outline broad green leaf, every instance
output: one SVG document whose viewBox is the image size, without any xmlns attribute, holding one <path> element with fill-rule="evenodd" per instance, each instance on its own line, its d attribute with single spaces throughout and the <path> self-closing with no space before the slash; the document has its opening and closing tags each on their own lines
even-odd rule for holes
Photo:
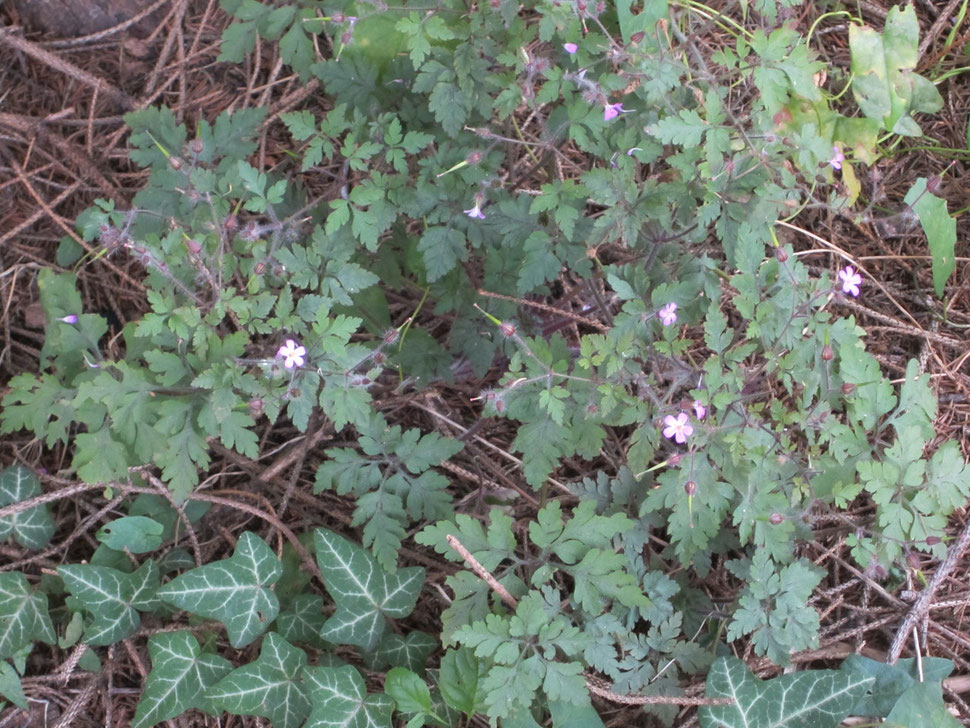
<svg viewBox="0 0 970 728">
<path fill-rule="evenodd" d="M 440 644 L 437 638 L 425 632 L 414 630 L 404 636 L 393 633 L 386 633 L 373 652 L 365 653 L 365 663 L 372 669 L 383 669 L 389 665 L 404 667 L 420 675 L 424 674 L 428 659 Z"/>
<path fill-rule="evenodd" d="M 159 590 L 158 597 L 191 613 L 217 620 L 225 624 L 231 645 L 238 648 L 249 644 L 263 633 L 279 612 L 279 603 L 275 594 L 268 588 L 278 580 L 282 573 L 282 565 L 267 544 L 252 532 L 245 532 L 239 539 L 232 557 L 197 568 L 183 574 Z"/>
<path fill-rule="evenodd" d="M 147 728 L 160 722 L 174 718 L 191 709 L 199 709 L 209 712 L 216 712 L 213 704 L 204 696 L 204 692 L 232 669 L 232 664 L 221 656 L 202 652 L 198 642 L 191 632 L 178 631 L 153 635 L 147 643 L 152 666 L 134 716 L 131 728 Z"/>
<path fill-rule="evenodd" d="M 21 710 L 26 711 L 29 709 L 29 704 L 20 682 L 19 676 L 14 668 L 6 661 L 0 660 L 0 696 L 10 701 Z M 2 703 L 0 703 L 0 708 L 2 708 Z"/>
<path fill-rule="evenodd" d="M 136 571 L 130 574 L 108 567 L 78 564 L 69 564 L 58 568 L 58 573 L 64 581 L 66 587 L 92 617 L 92 623 L 86 628 L 84 641 L 89 645 L 96 646 L 112 644 L 133 635 L 140 625 L 139 611 L 152 611 L 158 607 L 157 592 L 160 580 L 159 570 L 155 561 L 148 560 Z"/>
<path fill-rule="evenodd" d="M 264 637 L 258 660 L 232 671 L 206 692 L 205 696 L 221 709 L 237 715 L 255 715 L 269 718 L 276 728 L 299 728 L 309 713 L 310 705 L 306 692 L 301 680 L 301 674 L 307 663 L 306 653 L 290 644 L 280 636 L 271 632 Z"/>
<path fill-rule="evenodd" d="M 143 553 L 157 549 L 161 545 L 164 526 L 160 523 L 150 518 L 142 516 L 129 516 L 116 519 L 107 524 L 97 531 L 95 535 L 98 540 L 110 548 L 118 550 L 128 550 L 134 553 Z"/>
<path fill-rule="evenodd" d="M 768 680 L 759 680 L 740 659 L 732 657 L 722 657 L 713 664 L 707 680 L 706 697 L 734 699 L 734 704 L 722 706 L 703 706 L 699 711 L 701 728 L 834 728 L 839 725 L 873 682 L 873 678 L 847 674 L 831 670 L 811 670 L 787 674 Z"/>
<path fill-rule="evenodd" d="M 407 713 L 431 713 L 432 706 L 430 690 L 425 682 L 417 674 L 403 667 L 395 667 L 386 673 L 385 684 L 385 693 L 395 701 L 397 710 Z"/>
<path fill-rule="evenodd" d="M 445 702 L 451 707 L 463 713 L 470 718 L 475 714 L 484 710 L 485 696 L 482 685 L 486 671 L 484 666 L 474 654 L 474 650 L 468 647 L 461 647 L 457 649 L 448 649 L 442 659 L 438 687 Z"/>
<path fill-rule="evenodd" d="M 941 683 L 937 682 L 914 682 L 900 697 L 886 718 L 885 725 L 902 728 L 922 728 L 927 725 L 936 728 L 959 728 L 963 724 L 948 711 L 943 699 Z"/>
<path fill-rule="evenodd" d="M 942 297 L 945 285 L 955 268 L 956 220 L 948 214 L 946 200 L 931 194 L 927 189 L 927 178 L 919 177 L 905 196 L 904 202 L 913 208 L 927 237 L 932 258 L 932 270 L 934 286 L 937 295 Z"/>
<path fill-rule="evenodd" d="M 15 541 L 26 548 L 39 549 L 47 545 L 56 530 L 56 526 L 47 504 L 42 504 L 5 517 L 0 517 L 0 541 L 13 537 Z M 15 465 L 0 471 L 0 507 L 22 502 L 40 494 L 41 488 L 35 473 L 20 465 Z"/>
<path fill-rule="evenodd" d="M 276 625 L 277 632 L 287 641 L 304 643 L 319 648 L 326 648 L 332 645 L 319 637 L 327 618 L 324 614 L 324 600 L 320 595 L 309 593 L 303 593 L 294 598 L 289 609 L 279 614 Z"/>
<path fill-rule="evenodd" d="M 407 567 L 390 574 L 382 569 L 374 556 L 364 549 L 330 531 L 321 528 L 315 530 L 316 555 L 327 589 L 337 604 L 337 610 L 324 626 L 322 636 L 330 642 L 355 645 L 367 650 L 374 650 L 384 632 L 387 618 L 402 618 L 408 616 L 413 609 L 424 580 L 424 569 L 419 567 Z"/>
<path fill-rule="evenodd" d="M 25 576 L 18 572 L 0 573 L 0 660 L 15 656 L 37 640 L 53 645 L 57 640 L 48 612 L 47 596 L 42 592 L 32 590 Z"/>
<path fill-rule="evenodd" d="M 594 707 L 590 704 L 577 704 L 560 700 L 550 700 L 549 707 L 553 723 L 553 728 L 606 728 Z"/>
<path fill-rule="evenodd" d="M 313 709 L 304 728 L 390 728 L 394 701 L 385 694 L 367 694 L 364 680 L 353 666 L 338 667 L 308 667 L 303 671 Z"/>
</svg>

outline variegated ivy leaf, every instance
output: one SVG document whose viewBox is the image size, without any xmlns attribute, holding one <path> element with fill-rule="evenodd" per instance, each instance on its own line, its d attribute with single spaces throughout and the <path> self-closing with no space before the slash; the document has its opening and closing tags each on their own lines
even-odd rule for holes
<svg viewBox="0 0 970 728">
<path fill-rule="evenodd" d="M 59 567 L 57 571 L 76 600 L 93 618 L 86 630 L 84 640 L 88 645 L 97 646 L 112 644 L 133 635 L 140 625 L 139 611 L 152 611 L 159 606 L 156 594 L 160 581 L 159 569 L 154 561 L 149 560 L 133 573 L 126 573 L 110 567 L 76 564 L 71 564 Z"/>
<path fill-rule="evenodd" d="M 56 528 L 47 503 L 8 516 L 0 518 L 0 541 L 6 540 L 12 535 L 15 541 L 26 548 L 35 549 L 43 548 L 50 540 Z M 0 507 L 24 501 L 41 493 L 40 484 L 35 474 L 24 466 L 16 465 L 0 471 Z"/>
<path fill-rule="evenodd" d="M 353 666 L 337 667 L 313 667 L 305 669 L 304 674 L 313 707 L 305 728 L 391 728 L 391 714 L 394 704 L 391 698 L 383 694 L 367 694 L 364 680 Z"/>
<path fill-rule="evenodd" d="M 202 653 L 199 643 L 191 633 L 186 631 L 156 634 L 149 639 L 148 647 L 153 669 L 149 674 L 132 723 L 132 728 L 145 728 L 175 717 L 191 709 L 200 709 L 211 713 L 216 711 L 211 701 L 204 697 L 204 691 L 232 670 L 232 663 L 218 655 Z"/>
<path fill-rule="evenodd" d="M 41 592 L 33 592 L 25 576 L 18 572 L 0 573 L 0 659 L 12 657 L 37 640 L 54 645 L 56 637 L 48 612 L 47 596 Z"/>
<path fill-rule="evenodd" d="M 240 537 L 232 557 L 188 571 L 163 587 L 157 594 L 160 598 L 191 613 L 217 620 L 225 624 L 231 646 L 238 648 L 248 645 L 263 633 L 279 612 L 279 603 L 275 594 L 267 587 L 275 583 L 282 575 L 282 565 L 268 545 L 252 532 L 245 532 Z"/>
<path fill-rule="evenodd" d="M 337 610 L 323 627 L 322 637 L 334 643 L 357 645 L 365 650 L 374 650 L 384 632 L 387 618 L 402 618 L 408 616 L 414 607 L 424 579 L 424 569 L 420 567 L 399 568 L 393 575 L 385 572 L 371 553 L 330 531 L 320 528 L 315 531 L 316 556 L 328 591 L 336 602 Z"/>
<path fill-rule="evenodd" d="M 378 670 L 383 670 L 389 666 L 406 668 L 420 675 L 424 674 L 428 657 L 436 650 L 439 644 L 438 639 L 427 633 L 419 631 L 411 631 L 405 637 L 394 633 L 387 633 L 382 637 L 375 650 L 364 655 L 365 664 L 371 669 Z"/>
<path fill-rule="evenodd" d="M 333 646 L 319 636 L 327 619 L 323 612 L 324 606 L 323 598 L 318 594 L 305 593 L 295 597 L 289 609 L 279 614 L 276 625 L 276 631 L 288 641 L 302 643 L 323 649 L 328 649 Z"/>
<path fill-rule="evenodd" d="M 303 651 L 291 645 L 276 633 L 268 633 L 262 642 L 259 658 L 255 661 L 234 670 L 207 691 L 206 696 L 220 709 L 238 715 L 253 715 L 267 717 L 275 728 L 297 728 L 302 725 L 310 710 L 310 704 L 300 678 L 301 674 L 307 663 L 307 656 Z"/>
</svg>

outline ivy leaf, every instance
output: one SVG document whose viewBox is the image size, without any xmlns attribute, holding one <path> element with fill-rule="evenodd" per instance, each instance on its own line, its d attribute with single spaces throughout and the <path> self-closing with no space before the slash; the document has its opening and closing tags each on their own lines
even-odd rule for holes
<svg viewBox="0 0 970 728">
<path fill-rule="evenodd" d="M 755 677 L 741 660 L 733 657 L 722 657 L 715 662 L 708 676 L 706 690 L 706 697 L 731 698 L 736 702 L 723 706 L 702 706 L 699 711 L 701 728 L 834 728 L 844 720 L 859 698 L 863 696 L 873 678 L 854 675 L 832 670 L 814 670 L 792 673 L 764 681 Z"/>
<path fill-rule="evenodd" d="M 225 624 L 231 645 L 237 648 L 247 646 L 263 633 L 280 611 L 277 597 L 268 587 L 276 582 L 282 574 L 282 565 L 268 545 L 252 532 L 245 532 L 239 539 L 232 557 L 196 568 L 181 575 L 159 590 L 158 597 L 191 613 L 217 620 Z"/>
<path fill-rule="evenodd" d="M 47 595 L 40 591 L 34 592 L 23 573 L 18 572 L 0 573 L 0 660 L 13 657 L 38 640 L 51 644 L 56 644 L 56 636 L 48 612 Z"/>
<path fill-rule="evenodd" d="M 214 705 L 204 696 L 204 692 L 232 669 L 232 663 L 218 655 L 202 653 L 200 645 L 191 632 L 178 631 L 153 635 L 147 643 L 152 666 L 134 716 L 131 728 L 147 728 L 160 722 L 174 718 L 191 709 L 199 709 L 211 713 L 216 711 Z"/>
<path fill-rule="evenodd" d="M 158 607 L 156 593 L 160 580 L 159 570 L 156 562 L 148 560 L 135 572 L 129 574 L 110 567 L 76 564 L 69 564 L 58 568 L 58 573 L 64 581 L 67 588 L 93 618 L 85 633 L 85 643 L 94 646 L 109 645 L 131 636 L 141 626 L 138 611 L 152 611 Z"/>
<path fill-rule="evenodd" d="M 24 711 L 29 711 L 29 704 L 16 671 L 10 664 L 5 661 L 0 661 L 0 697 L 6 698 L 17 707 Z"/>
<path fill-rule="evenodd" d="M 364 549 L 330 531 L 321 528 L 315 530 L 316 555 L 327 589 L 337 604 L 337 610 L 324 626 L 322 637 L 335 643 L 356 645 L 366 650 L 374 650 L 384 632 L 386 618 L 402 618 L 408 616 L 413 609 L 424 580 L 424 569 L 419 567 L 407 567 L 390 574 L 381 569 L 375 557 Z"/>
<path fill-rule="evenodd" d="M 276 626 L 277 632 L 285 639 L 290 642 L 299 642 L 323 649 L 331 645 L 319 636 L 326 621 L 323 598 L 319 594 L 303 593 L 295 597 L 289 609 L 279 614 Z"/>
<path fill-rule="evenodd" d="M 307 662 L 306 654 L 275 633 L 270 632 L 263 640 L 258 659 L 231 672 L 206 692 L 206 698 L 210 700 L 220 709 L 238 715 L 254 715 L 268 718 L 276 728 L 299 728 L 310 713 L 310 704 L 300 679 Z"/>
<path fill-rule="evenodd" d="M 309 689 L 312 710 L 304 728 L 391 728 L 391 714 L 394 704 L 391 698 L 383 694 L 367 694 L 366 687 L 363 679 L 355 668 L 349 665 L 340 667 L 309 667 L 304 670 L 304 679 Z"/>
<path fill-rule="evenodd" d="M 411 631 L 405 637 L 394 633 L 386 633 L 373 652 L 364 654 L 366 663 L 371 669 L 383 669 L 389 665 L 399 667 L 403 667 L 419 674 L 424 674 L 428 658 L 437 649 L 439 642 L 437 638 L 427 633 L 419 631 Z"/>
<path fill-rule="evenodd" d="M 26 548 L 39 549 L 47 545 L 56 530 L 56 526 L 47 504 L 41 504 L 29 509 L 0 518 L 0 540 L 5 540 L 12 535 L 15 541 Z M 22 502 L 40 494 L 41 488 L 35 473 L 20 465 L 15 465 L 0 471 L 0 507 Z"/>
</svg>

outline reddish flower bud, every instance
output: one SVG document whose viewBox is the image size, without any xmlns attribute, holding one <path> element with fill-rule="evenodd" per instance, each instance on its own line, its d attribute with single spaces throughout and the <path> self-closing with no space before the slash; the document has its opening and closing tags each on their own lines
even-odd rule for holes
<svg viewBox="0 0 970 728">
<path fill-rule="evenodd" d="M 470 166 L 474 166 L 478 164 L 483 160 L 483 154 L 480 150 L 476 150 L 469 153 L 466 157 L 466 163 Z"/>
<path fill-rule="evenodd" d="M 202 249 L 202 245 L 196 240 L 190 238 L 185 240 L 185 245 L 187 249 L 191 255 L 198 255 Z"/>
<path fill-rule="evenodd" d="M 909 552 L 906 556 L 907 563 L 911 568 L 918 569 L 920 568 L 920 559 L 917 553 L 913 552 Z"/>
<path fill-rule="evenodd" d="M 831 361 L 834 357 L 834 352 L 831 346 L 825 345 L 821 352 L 821 357 L 825 362 Z"/>
<path fill-rule="evenodd" d="M 336 23 L 340 24 L 345 22 L 346 16 L 341 12 L 336 12 L 331 15 L 331 20 Z"/>
<path fill-rule="evenodd" d="M 499 330 L 504 337 L 508 338 L 514 336 L 516 332 L 516 329 L 514 325 L 508 322 L 502 322 L 499 326 Z"/>
<path fill-rule="evenodd" d="M 926 186 L 926 191 L 935 196 L 939 196 L 942 186 L 942 181 L 941 176 L 937 175 L 928 179 Z"/>
<path fill-rule="evenodd" d="M 234 233 L 238 226 L 238 218 L 235 214 L 231 214 L 224 219 L 223 226 L 226 232 L 230 234 Z"/>
<path fill-rule="evenodd" d="M 942 538 L 935 536 L 930 536 L 925 539 L 925 543 L 930 546 L 936 545 L 942 542 Z"/>
<path fill-rule="evenodd" d="M 696 494 L 698 488 L 696 482 L 692 480 L 688 480 L 684 485 L 685 492 L 688 496 L 692 496 Z"/>
<path fill-rule="evenodd" d="M 181 169 L 182 165 L 182 160 L 175 156 L 170 156 L 168 160 L 169 164 L 172 169 L 177 170 Z"/>
<path fill-rule="evenodd" d="M 682 457 L 680 453 L 673 453 L 667 460 L 667 466 L 674 467 L 680 464 Z"/>
<path fill-rule="evenodd" d="M 381 365 L 386 361 L 386 356 L 382 351 L 378 351 L 373 354 L 373 359 L 376 364 Z"/>
<path fill-rule="evenodd" d="M 399 339 L 400 333 L 397 329 L 391 328 L 386 331 L 383 336 L 383 343 L 386 345 L 392 345 Z"/>
<path fill-rule="evenodd" d="M 846 382 L 842 384 L 841 390 L 843 395 L 846 396 L 853 394 L 856 389 L 856 385 L 852 383 Z"/>
<path fill-rule="evenodd" d="M 773 525 L 779 525 L 785 520 L 781 513 L 773 513 L 769 518 L 769 522 Z"/>
<path fill-rule="evenodd" d="M 787 261 L 788 257 L 787 251 L 781 247 L 777 247 L 774 254 L 777 261 L 783 263 Z"/>
<path fill-rule="evenodd" d="M 253 272 L 255 275 L 260 276 L 265 273 L 266 265 L 264 261 L 261 261 L 256 263 L 254 267 Z"/>
<path fill-rule="evenodd" d="M 190 143 L 189 148 L 192 154 L 196 155 L 200 155 L 204 150 L 204 145 L 202 140 L 198 138 L 194 138 Z"/>
<path fill-rule="evenodd" d="M 254 419 L 259 417 L 263 414 L 264 408 L 264 402 L 260 399 L 257 398 L 252 400 L 248 403 L 248 407 L 251 415 Z"/>
<path fill-rule="evenodd" d="M 636 44 L 640 43 L 644 39 L 645 35 L 645 31 L 637 31 L 631 35 L 631 43 Z"/>
</svg>

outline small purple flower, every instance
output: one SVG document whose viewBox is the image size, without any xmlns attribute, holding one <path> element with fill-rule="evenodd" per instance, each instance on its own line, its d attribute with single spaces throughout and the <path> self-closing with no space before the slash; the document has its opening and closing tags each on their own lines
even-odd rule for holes
<svg viewBox="0 0 970 728">
<path fill-rule="evenodd" d="M 664 326 L 669 326 L 675 323 L 677 319 L 676 311 L 678 307 L 676 303 L 672 302 L 659 309 L 658 316 Z"/>
<path fill-rule="evenodd" d="M 573 43 L 566 43 L 562 45 L 566 52 L 571 55 L 576 53 L 578 49 L 577 44 Z"/>
<path fill-rule="evenodd" d="M 675 440 L 679 444 L 684 444 L 693 433 L 693 428 L 689 423 L 689 417 L 685 412 L 681 412 L 675 417 L 672 415 L 667 415 L 664 420 L 665 427 L 663 431 L 664 437 Z"/>
<path fill-rule="evenodd" d="M 699 400 L 695 400 L 692 405 L 696 416 L 698 420 L 703 420 L 705 417 L 707 412 L 706 408 L 703 403 Z"/>
<path fill-rule="evenodd" d="M 63 317 L 58 318 L 57 320 L 64 323 L 72 325 L 77 323 L 78 319 L 78 315 L 71 314 Z"/>
<path fill-rule="evenodd" d="M 845 160 L 845 157 L 839 147 L 835 146 L 833 148 L 834 156 L 829 160 L 828 164 L 830 164 L 833 169 L 838 170 L 842 170 L 842 164 Z"/>
<path fill-rule="evenodd" d="M 294 340 L 288 339 L 283 346 L 281 346 L 275 357 L 284 359 L 284 367 L 290 369 L 303 366 L 305 362 L 306 349 Z"/>
<path fill-rule="evenodd" d="M 472 208 L 462 211 L 471 218 L 481 219 L 485 219 L 486 216 L 482 213 L 481 208 L 479 203 Z"/>
<path fill-rule="evenodd" d="M 620 113 L 630 111 L 622 108 L 622 101 L 614 104 L 604 104 L 604 121 L 609 121 L 617 117 Z"/>
<path fill-rule="evenodd" d="M 842 284 L 842 289 L 843 293 L 849 294 L 854 297 L 858 297 L 860 293 L 860 285 L 862 281 L 861 275 L 854 270 L 853 266 L 847 266 L 838 272 L 838 277 Z"/>
</svg>

